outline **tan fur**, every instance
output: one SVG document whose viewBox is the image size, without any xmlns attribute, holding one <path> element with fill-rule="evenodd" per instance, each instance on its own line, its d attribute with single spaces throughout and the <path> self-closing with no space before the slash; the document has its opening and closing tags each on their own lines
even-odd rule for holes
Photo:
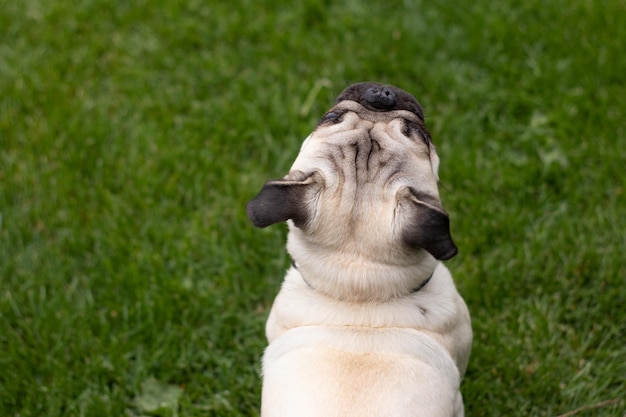
<svg viewBox="0 0 626 417">
<path fill-rule="evenodd" d="M 312 225 L 306 232 L 291 225 L 287 249 L 312 285 L 325 293 L 334 292 L 346 300 L 356 298 L 369 301 L 388 298 L 415 286 L 421 278 L 428 276 L 434 268 L 428 254 L 421 252 L 408 254 L 397 247 L 400 225 L 395 220 L 397 212 L 389 208 L 396 206 L 399 190 L 412 186 L 438 199 L 437 176 L 430 159 L 438 161 L 434 146 L 408 138 L 400 133 L 403 119 L 416 119 L 415 115 L 406 111 L 378 113 L 367 110 L 355 102 L 342 102 L 334 109 L 350 109 L 341 124 L 319 128 L 305 140 L 290 173 L 315 172 L 319 176 L 320 190 L 312 204 L 314 213 Z M 385 146 L 385 150 L 374 154 L 368 161 L 364 161 L 372 145 L 365 139 L 370 136 Z M 323 259 L 314 256 L 318 251 Z M 327 268 L 329 263 L 337 268 Z"/>
<path fill-rule="evenodd" d="M 433 143 L 403 133 L 404 123 L 418 119 L 415 114 L 405 110 L 373 111 L 354 101 L 343 100 L 330 111 L 345 112 L 338 124 L 322 124 L 305 140 L 288 176 L 274 184 L 297 184 L 303 187 L 301 225 L 289 220 L 288 250 L 297 265 L 289 270 L 268 318 L 266 332 L 269 343 L 263 358 L 262 417 L 451 417 L 464 415 L 460 384 L 469 358 L 472 336 L 469 313 L 463 300 L 456 290 L 448 269 L 424 249 L 406 247 L 401 238 L 415 215 L 415 206 L 443 212 L 439 200 L 437 171 L 439 162 Z M 432 275 L 430 282 L 418 291 L 413 291 Z M 427 196 L 421 202 L 416 196 Z"/>
</svg>

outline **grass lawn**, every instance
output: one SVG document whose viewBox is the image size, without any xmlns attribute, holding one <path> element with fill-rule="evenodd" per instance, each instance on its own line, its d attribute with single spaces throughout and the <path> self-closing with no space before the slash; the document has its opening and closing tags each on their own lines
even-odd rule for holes
<svg viewBox="0 0 626 417">
<path fill-rule="evenodd" d="M 264 322 L 289 260 L 283 248 L 286 228 L 253 229 L 243 209 L 267 179 L 285 175 L 302 141 L 339 91 L 352 82 L 369 80 L 394 84 L 415 94 L 422 104 L 441 159 L 442 197 L 460 253 L 447 263 L 472 314 L 475 342 L 463 387 L 467 416 L 626 416 L 626 58 L 626 4 L 622 1 L 355 1 L 305 0 L 300 2 L 179 0 L 120 2 L 108 0 L 0 0 L 0 416 L 257 416 L 260 400 L 260 356 L 265 345 Z"/>
</svg>

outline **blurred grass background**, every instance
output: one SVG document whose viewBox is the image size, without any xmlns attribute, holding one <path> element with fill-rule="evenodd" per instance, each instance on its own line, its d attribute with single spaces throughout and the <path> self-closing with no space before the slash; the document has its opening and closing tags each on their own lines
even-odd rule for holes
<svg viewBox="0 0 626 417">
<path fill-rule="evenodd" d="M 263 324 L 289 261 L 283 248 L 286 228 L 253 229 L 243 207 L 267 179 L 285 175 L 301 142 L 341 90 L 352 82 L 371 80 L 393 84 L 412 92 L 422 102 L 441 160 L 442 195 L 461 254 L 448 263 L 472 314 L 476 340 L 463 388 L 468 416 L 556 416 L 571 412 L 581 416 L 625 416 L 626 408 L 625 166 L 626 5 L 622 0 L 592 1 L 353 1 L 305 0 L 301 2 L 175 0 L 120 2 L 108 0 L 0 0 L 0 416 L 256 416 L 260 399 L 260 356 L 265 345 Z"/>
</svg>

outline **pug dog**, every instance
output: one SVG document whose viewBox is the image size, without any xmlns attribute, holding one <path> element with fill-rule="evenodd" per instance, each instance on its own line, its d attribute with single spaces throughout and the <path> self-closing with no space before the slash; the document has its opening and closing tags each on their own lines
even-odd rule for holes
<svg viewBox="0 0 626 417">
<path fill-rule="evenodd" d="M 411 94 L 392 86 L 370 83 L 358 83 L 347 87 L 304 142 L 288 174 L 281 179 L 269 180 L 247 206 L 247 213 L 253 224 L 261 228 L 287 220 L 289 230 L 287 249 L 293 260 L 269 315 L 265 331 L 269 344 L 263 356 L 262 417 L 445 417 L 465 415 L 460 387 L 470 354 L 472 333 L 468 308 L 454 286 L 450 272 L 440 261 L 452 258 L 458 251 L 450 235 L 449 218 L 441 204 L 438 189 L 439 160 L 424 120 L 423 108 Z"/>
</svg>

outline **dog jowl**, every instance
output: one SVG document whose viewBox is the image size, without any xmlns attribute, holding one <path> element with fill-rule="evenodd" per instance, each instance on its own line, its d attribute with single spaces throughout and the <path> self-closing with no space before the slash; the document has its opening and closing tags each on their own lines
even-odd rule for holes
<svg viewBox="0 0 626 417">
<path fill-rule="evenodd" d="M 451 236 L 448 216 L 442 206 L 438 190 L 438 156 L 425 123 L 422 107 L 412 95 L 398 88 L 374 83 L 358 83 L 345 89 L 305 141 L 288 174 L 280 179 L 268 181 L 246 209 L 254 226 L 264 227 L 287 220 L 289 228 L 287 249 L 293 261 L 270 313 L 266 329 L 269 345 L 263 357 L 262 416 L 463 416 L 463 406 L 459 386 L 467 364 L 472 338 L 469 314 L 448 270 L 440 261 L 450 259 L 458 252 Z"/>
</svg>

